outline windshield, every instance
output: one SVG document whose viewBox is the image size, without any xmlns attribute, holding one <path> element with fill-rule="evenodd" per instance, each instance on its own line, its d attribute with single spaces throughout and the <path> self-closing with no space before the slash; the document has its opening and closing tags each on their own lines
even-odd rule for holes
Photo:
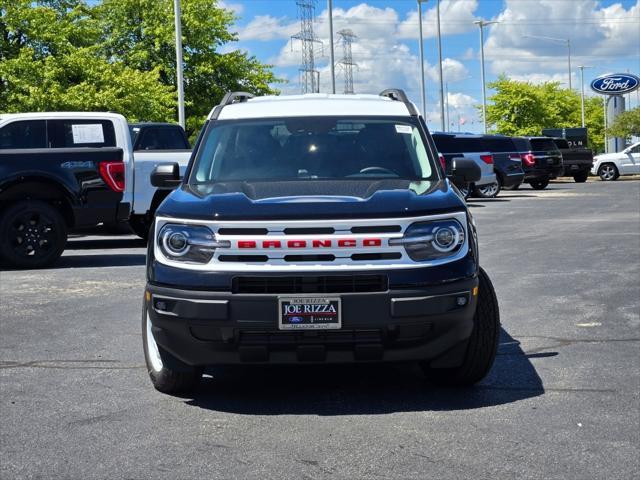
<svg viewBox="0 0 640 480">
<path fill-rule="evenodd" d="M 393 118 L 295 117 L 282 119 L 227 121 L 218 122 L 206 134 L 191 174 L 190 183 L 202 183 L 228 181 L 275 180 L 395 178 L 429 180 L 437 178 L 431 153 L 425 145 L 417 120 L 407 117 Z"/>
</svg>

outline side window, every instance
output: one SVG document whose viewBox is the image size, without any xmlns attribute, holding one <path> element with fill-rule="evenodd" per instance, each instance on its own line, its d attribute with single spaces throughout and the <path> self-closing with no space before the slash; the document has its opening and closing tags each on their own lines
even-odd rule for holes
<svg viewBox="0 0 640 480">
<path fill-rule="evenodd" d="M 630 153 L 635 154 L 640 154 L 640 144 L 630 150 Z"/>
<path fill-rule="evenodd" d="M 93 147 L 116 147 L 115 129 L 112 122 L 108 120 L 76 119 L 70 119 L 66 120 L 49 120 L 48 127 L 49 146 L 52 148 L 70 148 Z"/>
<path fill-rule="evenodd" d="M 46 122 L 43 120 L 30 120 L 26 121 L 16 121 L 6 125 L 0 129 L 0 149 L 19 149 L 42 148 L 46 148 Z"/>
<path fill-rule="evenodd" d="M 156 128 L 144 128 L 142 131 L 140 140 L 136 146 L 136 150 L 177 150 L 190 148 L 184 137 L 179 129 L 170 127 L 158 127 Z"/>
</svg>

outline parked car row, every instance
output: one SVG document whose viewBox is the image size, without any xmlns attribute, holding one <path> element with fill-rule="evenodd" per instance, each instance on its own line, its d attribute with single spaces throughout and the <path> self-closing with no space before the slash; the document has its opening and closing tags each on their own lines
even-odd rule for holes
<svg viewBox="0 0 640 480">
<path fill-rule="evenodd" d="M 590 149 L 579 147 L 571 147 L 564 138 L 544 137 L 511 137 L 499 135 L 481 135 L 461 133 L 447 133 L 435 132 L 433 136 L 436 147 L 443 157 L 446 168 L 449 172 L 454 158 L 463 157 L 473 159 L 483 171 L 481 183 L 465 184 L 454 176 L 453 181 L 466 197 L 471 196 L 489 198 L 497 196 L 501 189 L 512 190 L 518 189 L 522 183 L 528 183 L 534 189 L 541 190 L 547 187 L 550 180 L 562 176 L 571 176 L 577 183 L 585 182 L 592 167 L 593 157 Z M 606 171 L 603 180 L 608 180 Z"/>
<path fill-rule="evenodd" d="M 150 185 L 150 173 L 156 166 L 165 163 L 177 164 L 184 173 L 192 151 L 182 127 L 172 124 L 141 123 L 129 125 L 123 116 L 113 113 L 67 112 L 0 114 L 0 259 L 12 266 L 30 268 L 49 265 L 60 256 L 65 247 L 68 230 L 129 221 L 133 230 L 143 238 L 147 236 L 155 210 L 169 192 Z"/>
<path fill-rule="evenodd" d="M 0 260 L 16 267 L 31 268 L 49 265 L 59 257 L 64 249 L 68 231 L 100 224 L 112 225 L 127 222 L 136 235 L 146 239 L 156 210 L 171 190 L 152 185 L 151 172 L 160 165 L 177 165 L 179 175 L 184 174 L 191 156 L 191 147 L 181 126 L 167 123 L 128 123 L 124 117 L 114 113 L 80 112 L 49 112 L 0 115 Z M 436 132 L 428 139 L 434 151 L 439 151 L 441 164 L 446 174 L 466 198 L 472 195 L 483 198 L 496 197 L 502 189 L 514 190 L 526 182 L 536 189 L 545 189 L 551 179 L 564 175 L 572 176 L 577 183 L 586 181 L 589 171 L 605 180 L 615 180 L 619 175 L 640 173 L 640 144 L 636 144 L 618 154 L 600 155 L 594 163 L 590 149 L 570 147 L 563 138 L 461 134 Z M 455 166 L 460 157 L 472 161 L 479 168 L 480 178 L 471 183 Z"/>
</svg>

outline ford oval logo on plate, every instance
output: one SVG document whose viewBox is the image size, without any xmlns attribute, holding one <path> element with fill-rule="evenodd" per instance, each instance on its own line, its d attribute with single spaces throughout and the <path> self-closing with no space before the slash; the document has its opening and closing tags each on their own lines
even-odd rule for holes
<svg viewBox="0 0 640 480">
<path fill-rule="evenodd" d="M 635 75 L 626 73 L 625 74 L 619 73 L 621 74 L 609 74 L 598 77 L 591 82 L 591 89 L 599 93 L 610 95 L 619 95 L 631 92 L 638 88 L 640 84 L 640 77 Z"/>
</svg>

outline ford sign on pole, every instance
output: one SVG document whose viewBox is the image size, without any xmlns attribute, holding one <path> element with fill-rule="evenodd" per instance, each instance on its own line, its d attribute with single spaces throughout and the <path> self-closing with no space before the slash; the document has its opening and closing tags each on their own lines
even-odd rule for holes
<svg viewBox="0 0 640 480">
<path fill-rule="evenodd" d="M 636 90 L 640 85 L 640 77 L 627 73 L 619 73 L 617 74 L 608 74 L 595 78 L 591 83 L 591 89 L 598 93 L 606 95 L 621 95 L 629 93 Z"/>
</svg>

